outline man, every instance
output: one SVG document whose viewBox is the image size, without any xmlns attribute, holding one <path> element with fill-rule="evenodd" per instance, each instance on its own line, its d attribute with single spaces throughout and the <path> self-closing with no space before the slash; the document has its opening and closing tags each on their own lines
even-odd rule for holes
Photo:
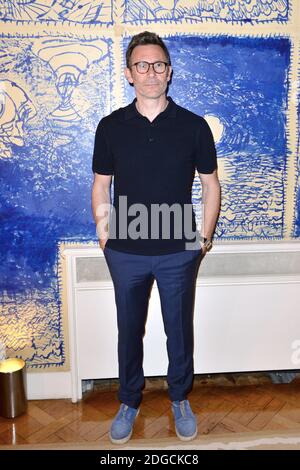
<svg viewBox="0 0 300 470">
<path fill-rule="evenodd" d="M 177 105 L 166 93 L 172 70 L 169 53 L 161 38 L 154 33 L 144 32 L 133 37 L 127 49 L 125 75 L 129 83 L 134 86 L 136 97 L 131 104 L 114 112 L 100 121 L 96 133 L 93 160 L 94 183 L 92 193 L 92 206 L 100 242 L 109 268 L 114 285 L 118 327 L 118 353 L 120 386 L 118 394 L 121 406 L 111 426 L 110 438 L 113 443 L 122 444 L 130 439 L 142 399 L 142 391 L 144 387 L 143 360 L 143 340 L 149 298 L 154 278 L 159 289 L 169 362 L 167 379 L 177 435 L 181 440 L 192 440 L 197 434 L 196 419 L 191 409 L 187 396 L 193 385 L 193 308 L 196 278 L 201 258 L 211 246 L 211 242 L 220 206 L 220 187 L 217 175 L 216 153 L 213 138 L 208 125 L 204 119 Z M 191 218 L 179 214 L 192 207 L 191 192 L 196 167 L 199 173 L 202 185 L 204 206 L 201 238 L 196 230 L 194 212 Z M 100 209 L 110 204 L 110 186 L 114 174 L 114 200 L 111 214 Z M 162 211 L 163 220 L 152 217 L 157 207 L 170 208 L 169 213 Z M 139 211 L 138 223 L 133 216 Z"/>
</svg>

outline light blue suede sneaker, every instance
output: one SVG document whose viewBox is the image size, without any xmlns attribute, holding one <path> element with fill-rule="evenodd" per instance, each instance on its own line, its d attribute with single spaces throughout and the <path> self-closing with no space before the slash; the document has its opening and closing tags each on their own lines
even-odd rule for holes
<svg viewBox="0 0 300 470">
<path fill-rule="evenodd" d="M 179 438 L 184 441 L 188 441 L 194 439 L 197 435 L 197 424 L 196 419 L 192 411 L 188 400 L 181 401 L 176 401 L 172 402 L 172 409 L 175 421 L 175 427 L 176 433 Z"/>
<path fill-rule="evenodd" d="M 121 404 L 120 408 L 113 422 L 111 427 L 109 436 L 112 443 L 117 444 L 123 444 L 127 442 L 131 437 L 133 431 L 133 427 L 135 419 L 139 413 L 139 409 L 132 408 L 124 404 Z"/>
</svg>

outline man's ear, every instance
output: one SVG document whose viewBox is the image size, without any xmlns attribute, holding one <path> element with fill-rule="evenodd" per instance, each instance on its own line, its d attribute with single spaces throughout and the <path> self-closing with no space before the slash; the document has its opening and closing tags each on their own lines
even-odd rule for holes
<svg viewBox="0 0 300 470">
<path fill-rule="evenodd" d="M 131 85 L 133 82 L 132 76 L 131 74 L 131 70 L 127 67 L 124 68 L 124 73 L 126 78 Z"/>
<path fill-rule="evenodd" d="M 168 68 L 168 83 L 170 81 L 172 74 L 172 68 L 170 65 Z"/>
</svg>

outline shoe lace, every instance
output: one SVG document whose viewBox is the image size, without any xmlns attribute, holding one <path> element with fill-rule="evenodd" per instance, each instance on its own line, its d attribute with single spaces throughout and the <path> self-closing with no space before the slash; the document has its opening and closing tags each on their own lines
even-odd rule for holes
<svg viewBox="0 0 300 470">
<path fill-rule="evenodd" d="M 122 418 L 126 419 L 124 418 L 126 418 L 126 413 L 129 407 L 127 406 L 129 405 L 124 405 L 124 406 L 122 410 Z"/>
<path fill-rule="evenodd" d="M 185 401 L 182 401 L 179 403 L 182 416 L 185 417 L 186 415 Z"/>
</svg>

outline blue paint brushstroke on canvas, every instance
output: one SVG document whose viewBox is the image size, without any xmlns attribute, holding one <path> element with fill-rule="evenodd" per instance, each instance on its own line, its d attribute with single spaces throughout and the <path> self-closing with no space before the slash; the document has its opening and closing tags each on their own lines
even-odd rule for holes
<svg viewBox="0 0 300 470">
<path fill-rule="evenodd" d="M 288 20 L 289 4 L 289 0 L 215 0 L 157 0 L 124 0 L 124 22 L 133 23 L 137 24 L 141 22 L 145 23 L 160 22 L 204 21 L 210 19 L 229 23 L 236 22 L 248 23 L 269 22 L 284 22 Z"/>
<path fill-rule="evenodd" d="M 71 23 L 82 24 L 113 24 L 113 0 L 99 0 L 97 1 L 75 0 L 0 0 L 0 21 L 12 21 L 27 22 L 31 21 L 46 22 L 58 22 L 67 21 Z"/>
<path fill-rule="evenodd" d="M 298 88 L 296 95 L 297 95 L 298 111 L 298 130 L 297 157 L 297 186 L 296 190 L 295 207 L 295 215 L 294 236 L 296 237 L 300 237 L 300 104 L 299 99 L 300 95 L 300 91 Z M 298 81 L 298 85 L 299 87 L 299 83 Z"/>
<path fill-rule="evenodd" d="M 58 365 L 64 362 L 61 328 L 61 314 L 58 265 L 58 242 L 63 241 L 81 242 L 96 239 L 90 203 L 90 194 L 92 181 L 91 156 L 96 126 L 103 115 L 110 112 L 112 76 L 111 39 L 84 40 L 84 39 L 51 38 L 6 38 L 0 46 L 11 50 L 0 76 L 2 124 L 6 121 L 1 137 L 0 180 L 0 218 L 1 222 L 0 243 L 0 301 L 1 313 L 0 318 L 2 341 L 14 350 L 30 349 L 33 353 L 29 358 L 33 365 Z M 87 54 L 87 60 L 73 66 L 77 53 Z M 65 66 L 52 59 L 64 52 Z M 10 338 L 12 327 L 20 332 L 15 341 Z M 71 97 L 76 92 L 80 105 Z"/>
</svg>

